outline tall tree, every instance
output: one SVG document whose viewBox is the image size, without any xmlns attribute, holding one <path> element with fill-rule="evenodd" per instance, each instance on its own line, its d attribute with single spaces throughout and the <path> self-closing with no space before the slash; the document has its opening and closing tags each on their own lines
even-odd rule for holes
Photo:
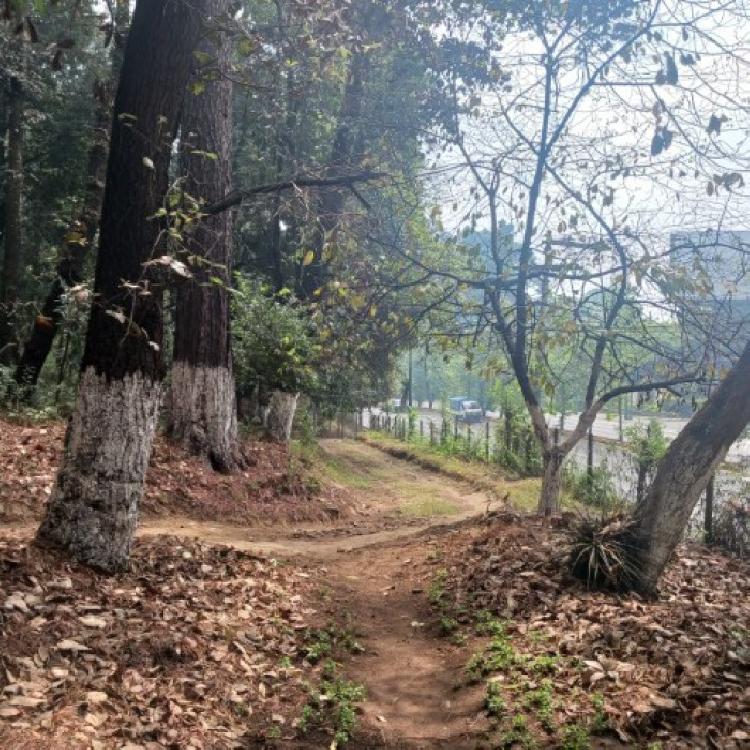
<svg viewBox="0 0 750 750">
<path fill-rule="evenodd" d="M 202 0 L 139 0 L 134 14 L 115 103 L 94 290 L 95 296 L 86 339 L 77 404 L 67 430 L 64 458 L 37 539 L 63 549 L 79 561 L 108 572 L 120 571 L 127 566 L 162 396 L 163 363 L 161 354 L 162 316 L 159 284 L 144 269 L 165 233 L 165 226 L 155 219 L 167 191 L 170 155 L 204 11 Z"/>
<path fill-rule="evenodd" d="M 186 252 L 191 278 L 179 286 L 176 298 L 174 352 L 168 413 L 170 434 L 193 453 L 207 457 L 216 470 L 231 471 L 239 462 L 235 392 L 231 353 L 229 287 L 232 258 L 232 212 L 224 211 L 204 218 L 195 224 L 187 239 Z M 229 194 L 232 186 L 231 161 L 232 137 L 232 84 L 230 67 L 232 46 L 227 25 L 230 5 L 228 0 L 208 0 L 209 22 L 195 56 L 201 63 L 185 103 L 181 126 L 181 167 L 184 178 L 183 189 L 189 200 L 196 200 L 199 207 L 212 204 Z"/>
<path fill-rule="evenodd" d="M 22 82 L 18 76 L 12 76 L 8 83 L 8 128 L 4 204 L 4 252 L 2 270 L 0 278 L 0 363 L 9 363 L 16 360 L 18 353 L 17 343 L 13 339 L 13 328 L 12 321 L 13 309 L 18 297 L 22 252 L 22 200 L 23 196 L 24 104 L 24 94 Z"/>
<path fill-rule="evenodd" d="M 675 290 L 691 283 L 670 259 L 675 256 L 664 226 L 691 220 L 706 205 L 706 179 L 712 196 L 719 186 L 740 187 L 740 174 L 725 173 L 729 164 L 744 164 L 740 150 L 711 129 L 711 106 L 743 119 L 746 106 L 734 93 L 750 60 L 742 54 L 744 39 L 729 53 L 716 29 L 735 11 L 740 28 L 743 3 L 730 3 L 717 12 L 695 13 L 700 3 L 620 2 L 539 3 L 444 3 L 445 29 L 434 56 L 448 105 L 433 143 L 437 212 L 447 205 L 461 235 L 475 231 L 479 222 L 489 225 L 489 239 L 473 258 L 446 257 L 436 269 L 413 251 L 415 263 L 470 290 L 460 295 L 466 314 L 451 322 L 467 340 L 482 333 L 503 353 L 520 389 L 543 459 L 544 473 L 538 508 L 546 516 L 559 510 L 563 463 L 608 403 L 623 395 L 672 390 L 704 377 L 709 344 L 702 335 L 687 353 L 683 342 L 662 335 L 656 308 L 673 316 L 680 305 Z M 565 349 L 587 369 L 577 424 L 557 443 L 543 409 L 562 382 L 559 353 Z M 696 81 L 713 75 L 708 50 L 719 59 L 726 54 L 737 77 L 719 74 L 712 81 L 713 101 L 707 106 L 684 94 Z M 723 194 L 712 215 L 718 225 L 729 213 Z M 504 242 L 503 224 L 511 226 L 511 242 Z M 667 220 L 664 207 L 674 212 Z"/>
<path fill-rule="evenodd" d="M 30 393 L 51 350 L 63 316 L 64 295 L 68 289 L 82 283 L 98 227 L 105 182 L 114 94 L 122 67 L 122 60 L 129 17 L 129 6 L 127 2 L 117 2 L 110 23 L 112 43 L 110 79 L 97 79 L 93 85 L 94 109 L 94 120 L 86 170 L 85 192 L 80 212 L 65 231 L 53 281 L 22 350 L 21 357 L 16 370 L 16 381 Z"/>
<path fill-rule="evenodd" d="M 635 568 L 638 572 L 637 585 L 648 593 L 655 591 L 658 580 L 683 535 L 695 505 L 707 487 L 716 469 L 724 459 L 730 447 L 740 436 L 750 421 L 750 342 L 739 360 L 706 403 L 695 415 L 671 444 L 658 465 L 654 480 L 648 492 L 635 509 Z"/>
</svg>

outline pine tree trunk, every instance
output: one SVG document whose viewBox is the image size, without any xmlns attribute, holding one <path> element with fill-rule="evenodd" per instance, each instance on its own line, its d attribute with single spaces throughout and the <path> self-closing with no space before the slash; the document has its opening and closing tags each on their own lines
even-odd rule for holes
<svg viewBox="0 0 750 750">
<path fill-rule="evenodd" d="M 293 423 L 298 401 L 299 395 L 276 390 L 272 392 L 264 422 L 269 436 L 274 440 L 281 443 L 289 443 L 291 439 Z"/>
<path fill-rule="evenodd" d="M 538 507 L 538 514 L 549 517 L 558 513 L 560 509 L 560 498 L 561 492 L 564 455 L 558 448 L 554 447 L 543 451 L 543 472 L 542 487 Z"/>
<path fill-rule="evenodd" d="M 350 169 L 362 159 L 362 145 L 357 132 L 365 94 L 365 77 L 367 69 L 367 58 L 365 52 L 357 51 L 353 55 L 331 151 L 327 170 L 330 175 L 339 174 Z M 325 281 L 327 264 L 323 258 L 325 245 L 329 234 L 334 231 L 340 221 L 345 207 L 346 199 L 341 189 L 330 188 L 321 191 L 318 198 L 318 225 L 312 242 L 313 262 L 302 270 L 301 294 L 305 298 L 309 298 Z"/>
<path fill-rule="evenodd" d="M 169 409 L 169 433 L 193 453 L 208 458 L 217 471 L 231 471 L 241 462 L 237 436 L 236 399 L 231 357 L 229 286 L 232 260 L 232 216 L 230 210 L 205 219 L 196 226 L 188 241 L 188 255 L 197 259 L 190 265 L 193 278 L 178 288 L 175 313 L 174 366 L 172 373 Z M 193 198 L 211 204 L 231 192 L 232 84 L 227 74 L 230 65 L 231 45 L 227 35 L 210 29 L 205 35 L 200 50 L 219 72 L 212 80 L 196 79 L 204 89 L 200 94 L 187 94 L 182 121 L 181 165 L 185 179 L 184 190 Z M 208 14 L 213 19 L 225 18 L 229 11 L 229 0 L 208 0 Z"/>
<path fill-rule="evenodd" d="M 105 182 L 114 93 L 122 66 L 122 46 L 129 19 L 128 3 L 119 3 L 117 7 L 115 41 L 112 46 L 112 72 L 110 82 L 97 80 L 94 85 L 95 114 L 93 129 L 93 141 L 88 154 L 86 187 L 82 209 L 78 217 L 66 230 L 53 282 L 26 342 L 15 375 L 16 382 L 25 388 L 26 396 L 31 396 L 42 369 L 50 353 L 62 319 L 63 297 L 67 289 L 75 286 L 83 281 L 98 227 Z"/>
<path fill-rule="evenodd" d="M 162 322 L 159 286 L 152 282 L 147 295 L 137 293 L 123 285 L 144 283 L 144 264 L 153 254 L 162 226 L 152 218 L 160 206 L 168 184 L 168 170 L 171 147 L 201 25 L 202 0 L 188 4 L 174 0 L 138 0 L 116 97 L 94 289 L 95 299 L 88 328 L 76 409 L 67 432 L 65 454 L 47 510 L 37 536 L 39 541 L 66 550 L 74 559 L 109 573 L 126 569 L 161 399 L 163 368 L 161 354 Z M 125 316 L 124 324 L 112 312 Z"/>
<path fill-rule="evenodd" d="M 23 152 L 24 93 L 21 83 L 16 77 L 10 80 L 8 111 L 8 136 L 4 204 L 4 252 L 2 270 L 0 278 L 0 364 L 10 364 L 18 358 L 18 344 L 14 339 L 12 319 L 14 306 L 17 301 L 22 251 Z"/>
<path fill-rule="evenodd" d="M 97 231 L 105 178 L 111 117 L 111 100 L 101 83 L 97 82 L 94 93 L 97 98 L 94 140 L 89 153 L 87 172 L 87 183 L 81 215 L 66 231 L 54 280 L 47 294 L 40 313 L 36 318 L 30 335 L 23 348 L 23 353 L 16 371 L 16 381 L 27 388 L 29 396 L 38 380 L 42 368 L 50 352 L 62 318 L 63 297 L 67 289 L 75 286 L 83 280 L 86 263 Z"/>
<path fill-rule="evenodd" d="M 658 466 L 654 480 L 642 503 L 637 506 L 635 516 L 636 562 L 639 572 L 638 585 L 643 592 L 654 593 L 658 580 L 680 541 L 696 504 L 707 486 L 716 468 L 724 459 L 730 446 L 738 439 L 750 420 L 750 344 L 748 344 L 738 362 L 704 406 L 695 415 L 671 444 Z"/>
</svg>

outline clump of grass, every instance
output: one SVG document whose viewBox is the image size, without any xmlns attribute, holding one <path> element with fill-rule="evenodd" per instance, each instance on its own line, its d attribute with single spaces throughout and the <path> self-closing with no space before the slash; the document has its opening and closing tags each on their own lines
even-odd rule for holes
<svg viewBox="0 0 750 750">
<path fill-rule="evenodd" d="M 568 557 L 570 567 L 574 575 L 587 583 L 589 588 L 601 588 L 620 591 L 632 589 L 638 582 L 638 568 L 634 561 L 633 554 L 635 547 L 634 524 L 633 519 L 620 515 L 602 518 L 589 515 L 580 515 L 567 531 L 569 544 Z"/>
<path fill-rule="evenodd" d="M 486 711 L 489 716 L 498 719 L 504 716 L 506 708 L 500 685 L 497 682 L 489 681 L 486 686 L 484 705 Z"/>
<path fill-rule="evenodd" d="M 343 679 L 337 673 L 336 665 L 332 662 L 325 664 L 324 676 L 319 685 L 310 690 L 310 697 L 303 709 L 299 724 L 300 733 L 306 733 L 314 726 L 330 726 L 335 740 L 332 746 L 342 746 L 348 743 L 357 725 L 357 712 L 356 705 L 366 698 L 364 686 Z"/>
<path fill-rule="evenodd" d="M 476 617 L 475 630 L 478 635 L 489 635 L 494 637 L 503 638 L 506 636 L 506 631 L 507 623 L 503 620 L 498 619 L 486 610 L 481 610 Z"/>
<path fill-rule="evenodd" d="M 427 591 L 427 596 L 428 600 L 432 606 L 437 607 L 441 606 L 446 592 L 445 587 L 448 575 L 448 571 L 445 569 L 439 569 L 436 573 Z"/>
<path fill-rule="evenodd" d="M 510 669 L 515 666 L 519 658 L 511 642 L 504 636 L 495 636 L 484 652 L 477 652 L 471 657 L 465 668 L 468 677 L 475 682 L 495 672 Z"/>
<path fill-rule="evenodd" d="M 552 683 L 548 680 L 544 680 L 539 688 L 527 692 L 525 698 L 526 706 L 535 710 L 537 718 L 544 729 L 549 732 L 554 731 L 553 712 L 553 700 Z"/>
<path fill-rule="evenodd" d="M 539 674 L 553 674 L 557 669 L 559 658 L 557 655 L 544 654 L 537 656 L 530 661 L 529 666 L 532 672 Z"/>
<path fill-rule="evenodd" d="M 500 740 L 500 747 L 505 748 L 517 747 L 519 746 L 527 750 L 533 750 L 537 745 L 529 728 L 526 717 L 522 714 L 516 714 L 513 718 L 511 726 L 502 736 Z"/>
<path fill-rule="evenodd" d="M 575 723 L 566 725 L 563 729 L 561 737 L 561 750 L 589 750 L 591 746 L 589 730 L 585 726 Z"/>
<path fill-rule="evenodd" d="M 305 658 L 310 664 L 315 664 L 328 657 L 332 656 L 335 650 L 339 649 L 351 653 L 360 653 L 365 650 L 356 639 L 355 635 L 351 630 L 344 628 L 338 628 L 335 624 L 321 629 L 308 631 L 304 648 Z"/>
</svg>

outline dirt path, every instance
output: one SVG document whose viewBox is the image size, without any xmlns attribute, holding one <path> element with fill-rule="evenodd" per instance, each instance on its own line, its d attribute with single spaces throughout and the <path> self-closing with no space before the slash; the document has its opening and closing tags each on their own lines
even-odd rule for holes
<svg viewBox="0 0 750 750">
<path fill-rule="evenodd" d="M 303 524 L 296 529 L 246 527 L 181 518 L 144 519 L 138 536 L 173 535 L 190 537 L 266 556 L 295 560 L 321 573 L 321 585 L 328 593 L 320 612 L 332 622 L 349 621 L 366 651 L 347 660 L 345 667 L 346 678 L 365 685 L 368 697 L 363 706 L 362 732 L 350 745 L 359 749 L 373 748 L 474 748 L 476 734 L 483 722 L 480 702 L 467 691 L 454 692 L 454 684 L 466 660 L 458 648 L 430 633 L 425 623 L 431 619 L 425 591 L 430 581 L 420 580 L 414 569 L 418 562 L 424 572 L 426 560 L 439 549 L 440 539 L 454 527 L 486 513 L 488 497 L 460 483 L 395 458 L 357 441 L 324 441 L 326 478 L 356 496 L 362 520 L 339 525 Z M 24 525 L 3 530 L 6 535 L 25 537 L 32 535 L 35 527 Z"/>
<path fill-rule="evenodd" d="M 334 619 L 346 618 L 357 631 L 366 653 L 352 657 L 345 666 L 346 678 L 365 685 L 368 697 L 363 707 L 362 734 L 352 745 L 358 748 L 475 748 L 476 742 L 470 738 L 484 727 L 480 704 L 467 690 L 457 694 L 453 689 L 466 657 L 446 639 L 437 639 L 425 626 L 430 617 L 424 584 L 414 579 L 414 565 L 439 549 L 440 537 L 457 524 L 483 514 L 487 508 L 487 497 L 461 484 L 401 461 L 363 444 L 350 441 L 326 441 L 324 448 L 333 461 L 333 477 L 360 492 L 360 501 L 375 513 L 403 522 L 395 528 L 354 534 L 351 529 L 332 529 L 313 538 L 281 537 L 268 538 L 268 531 L 177 519 L 144 525 L 139 534 L 146 535 L 169 533 L 190 536 L 264 555 L 303 559 L 325 566 L 325 585 L 332 591 L 328 614 Z"/>
</svg>

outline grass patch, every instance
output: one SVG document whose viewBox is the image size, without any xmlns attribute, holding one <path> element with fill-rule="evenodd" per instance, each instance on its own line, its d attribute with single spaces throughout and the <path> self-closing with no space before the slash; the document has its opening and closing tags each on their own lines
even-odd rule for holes
<svg viewBox="0 0 750 750">
<path fill-rule="evenodd" d="M 427 442 L 413 442 L 406 443 L 381 433 L 371 432 L 361 438 L 365 443 L 397 457 L 414 462 L 423 468 L 440 473 L 457 480 L 470 483 L 479 490 L 483 490 L 496 497 L 501 498 L 507 494 L 510 504 L 519 511 L 532 511 L 536 509 L 541 487 L 541 480 L 537 478 L 516 479 L 511 477 L 500 467 L 480 461 L 457 456 L 446 455 Z"/>
<path fill-rule="evenodd" d="M 330 661 L 325 666 L 323 678 L 318 686 L 310 687 L 310 697 L 303 709 L 299 722 L 299 730 L 303 735 L 315 727 L 328 728 L 333 735 L 334 742 L 331 747 L 342 746 L 348 743 L 357 725 L 357 712 L 356 705 L 364 700 L 366 696 L 364 686 L 346 681 L 337 674 L 336 665 Z"/>
<path fill-rule="evenodd" d="M 458 512 L 458 507 L 449 501 L 439 497 L 430 497 L 416 498 L 403 503 L 399 509 L 400 514 L 408 517 L 419 518 L 427 518 L 452 515 Z"/>
</svg>

